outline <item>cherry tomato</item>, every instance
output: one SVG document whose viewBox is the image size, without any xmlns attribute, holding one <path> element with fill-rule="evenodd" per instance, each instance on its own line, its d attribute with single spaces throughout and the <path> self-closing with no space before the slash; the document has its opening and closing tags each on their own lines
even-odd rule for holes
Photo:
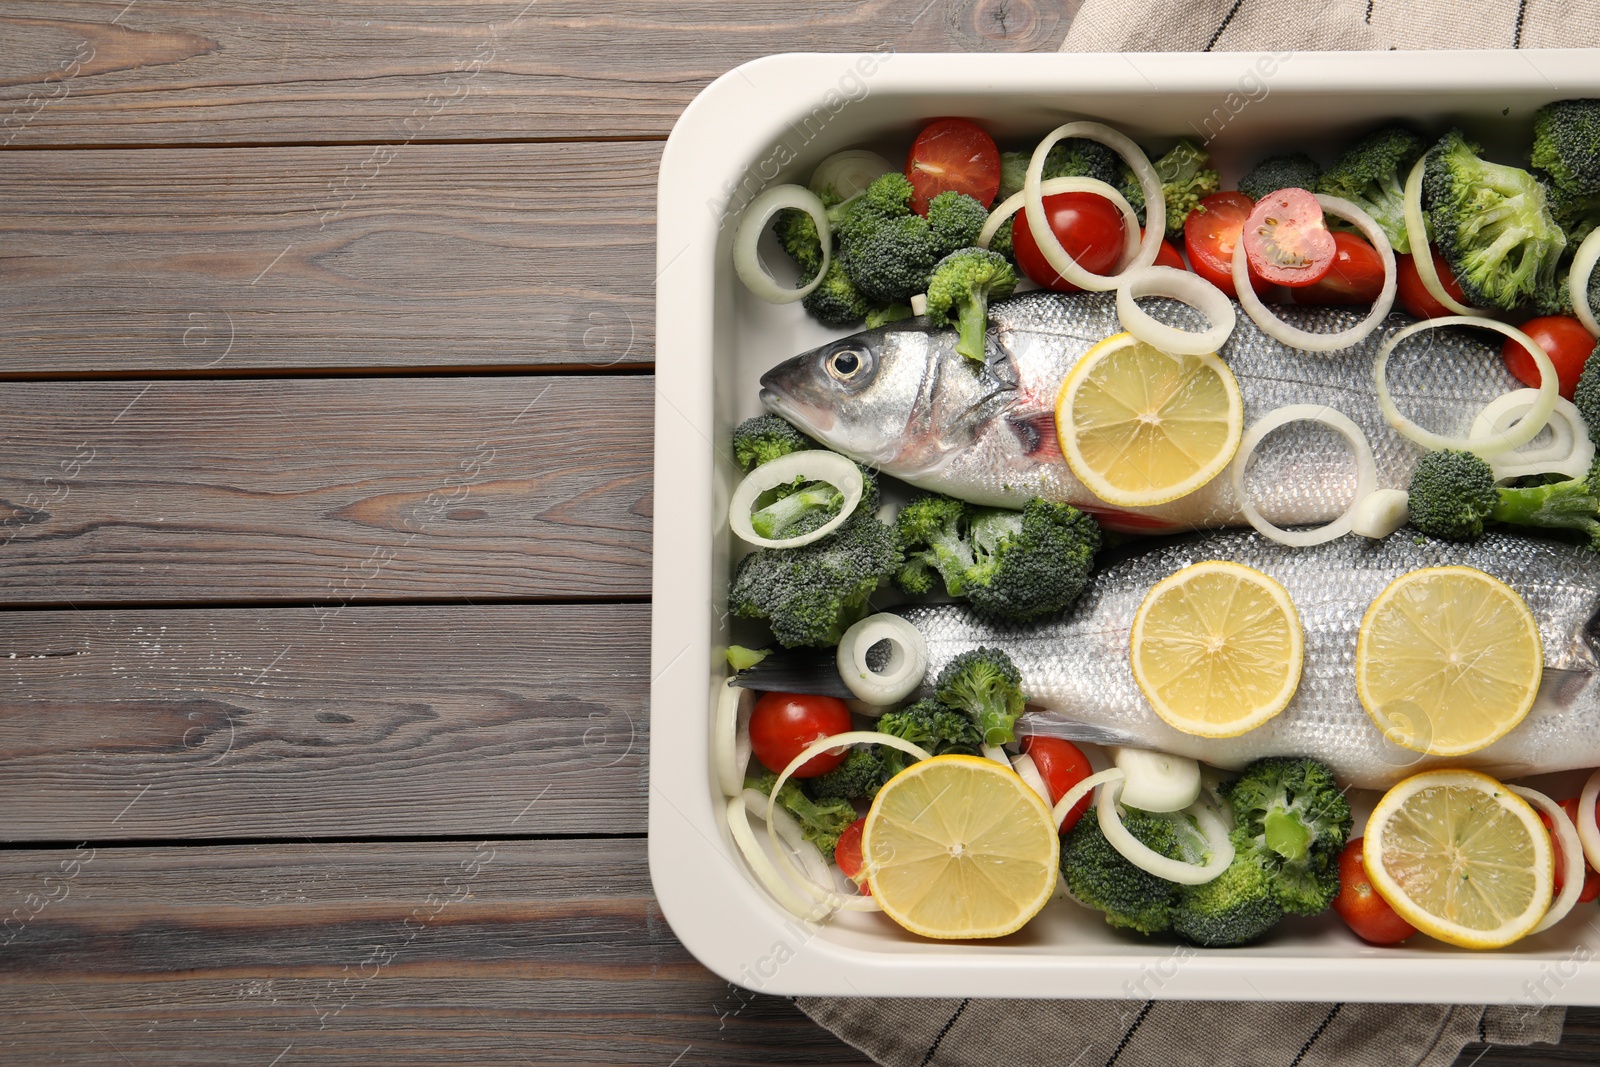
<svg viewBox="0 0 1600 1067">
<path fill-rule="evenodd" d="M 866 819 L 863 817 L 850 824 L 840 835 L 835 846 L 834 855 L 836 865 L 845 876 L 856 881 L 861 893 L 870 896 L 871 891 L 865 880 L 859 877 L 864 863 L 862 848 L 862 834 Z"/>
<path fill-rule="evenodd" d="M 1585 864 L 1585 875 L 1583 887 L 1578 898 L 1579 903 L 1587 903 L 1600 897 L 1600 874 Z M 1560 840 L 1552 833 L 1551 840 L 1554 856 L 1554 890 L 1558 895 L 1565 883 L 1565 863 Z M 1573 822 L 1577 823 L 1579 799 L 1574 797 L 1560 802 L 1562 808 Z M 1539 816 L 1548 830 L 1553 830 L 1553 821 L 1541 811 Z"/>
<path fill-rule="evenodd" d="M 1583 325 L 1573 318 L 1565 316 L 1548 316 L 1531 319 L 1519 327 L 1547 353 L 1557 372 L 1560 394 L 1569 401 L 1573 398 L 1578 379 L 1590 354 L 1598 347 Z M 1503 344 L 1502 354 L 1508 370 L 1526 385 L 1537 388 L 1540 383 L 1540 373 L 1530 352 L 1519 342 L 1508 337 Z"/>
<path fill-rule="evenodd" d="M 1184 225 L 1185 240 L 1191 269 L 1231 297 L 1237 297 L 1232 278 L 1232 259 L 1235 246 L 1255 203 L 1250 198 L 1236 191 L 1226 191 L 1208 195 L 1187 218 Z M 1271 283 L 1252 275 L 1252 286 L 1259 294 L 1271 288 Z"/>
<path fill-rule="evenodd" d="M 1399 302 L 1410 314 L 1419 319 L 1429 319 L 1457 314 L 1436 301 L 1423 284 L 1416 268 L 1413 254 L 1397 255 L 1397 294 Z M 1464 294 L 1448 264 L 1436 249 L 1431 249 L 1433 259 L 1440 281 L 1448 294 L 1458 301 L 1465 302 Z"/>
<path fill-rule="evenodd" d="M 987 207 L 991 206 L 1000 186 L 1001 168 L 999 151 L 994 141 L 985 131 L 969 120 L 957 118 L 935 120 L 919 133 L 909 152 L 905 173 L 915 189 L 910 205 L 917 214 L 926 216 L 929 201 L 939 193 L 953 191 L 971 196 Z"/>
<path fill-rule="evenodd" d="M 1154 262 L 1156 265 L 1169 267 L 1180 270 L 1187 270 L 1187 266 L 1181 255 L 1169 240 L 1163 239 Z M 1141 240 L 1145 234 L 1141 229 Z"/>
<path fill-rule="evenodd" d="M 1114 270 L 1120 260 L 1124 244 L 1125 230 L 1121 214 L 1109 200 L 1091 193 L 1069 192 L 1044 197 L 1043 201 L 1051 228 L 1067 253 L 1081 266 L 1092 273 L 1107 274 Z M 1074 292 L 1078 289 L 1059 275 L 1045 259 L 1024 217 L 1025 208 L 1013 228 L 1013 246 L 1018 265 L 1029 278 L 1041 285 L 1057 291 Z"/>
<path fill-rule="evenodd" d="M 850 712 L 842 700 L 828 696 L 771 692 L 761 696 L 753 707 L 750 723 L 750 735 L 753 752 L 763 765 L 773 772 L 780 773 L 807 746 L 818 739 L 851 730 Z M 792 777 L 805 778 L 821 775 L 837 767 L 848 755 L 847 749 L 838 753 L 821 752 L 796 770 Z"/>
<path fill-rule="evenodd" d="M 1339 858 L 1340 891 L 1331 906 L 1359 938 L 1373 944 L 1386 945 L 1399 943 L 1416 932 L 1373 888 L 1363 864 L 1361 836 L 1348 841 Z"/>
<path fill-rule="evenodd" d="M 1376 301 L 1381 293 L 1385 278 L 1384 262 L 1372 245 L 1359 236 L 1342 231 L 1332 231 L 1336 252 L 1332 267 L 1321 280 L 1312 285 L 1291 291 L 1295 304 L 1318 305 L 1348 304 L 1367 305 Z"/>
<path fill-rule="evenodd" d="M 1328 228 L 1320 205 L 1313 194 L 1303 189 L 1290 188 L 1273 191 L 1255 204 L 1242 231 L 1249 266 L 1254 274 L 1272 283 L 1297 288 L 1313 284 L 1322 279 L 1332 267 L 1336 256 L 1336 244 Z"/>
<path fill-rule="evenodd" d="M 1052 803 L 1059 801 L 1071 788 L 1093 773 L 1091 765 L 1083 753 L 1073 743 L 1058 738 L 1036 735 L 1025 735 L 1021 738 L 1020 749 L 1032 758 L 1051 795 Z M 1063 818 L 1059 832 L 1064 834 L 1072 829 L 1088 808 L 1090 798 L 1087 794 Z"/>
</svg>

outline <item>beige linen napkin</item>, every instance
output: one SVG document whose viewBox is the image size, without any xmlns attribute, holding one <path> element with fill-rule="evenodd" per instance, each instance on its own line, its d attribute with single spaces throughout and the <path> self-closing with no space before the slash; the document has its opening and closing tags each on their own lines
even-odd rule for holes
<svg viewBox="0 0 1600 1067">
<path fill-rule="evenodd" d="M 887 1067 L 951 1067 L 1053 1064 L 1062 1067 L 1168 1067 L 1175 1064 L 1245 1067 L 1448 1067 L 1470 1042 L 1513 1045 L 1559 1042 L 1566 1009 L 1552 1007 L 1105 1000 L 1088 1001 L 801 998 L 795 1003 L 814 1020 Z M 1061 51 L 1209 51 L 1592 47 L 1600 43 L 1600 4 L 1561 0 L 1085 0 L 1070 27 Z"/>
</svg>

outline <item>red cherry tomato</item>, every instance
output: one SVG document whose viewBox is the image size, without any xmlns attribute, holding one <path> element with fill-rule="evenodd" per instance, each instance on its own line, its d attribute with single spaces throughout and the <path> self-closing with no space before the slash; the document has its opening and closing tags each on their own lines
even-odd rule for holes
<svg viewBox="0 0 1600 1067">
<path fill-rule="evenodd" d="M 851 730 L 850 711 L 842 701 L 828 696 L 771 692 L 760 697 L 753 708 L 750 723 L 750 735 L 753 752 L 763 765 L 773 772 L 780 773 L 806 746 L 819 739 Z M 819 753 L 796 770 L 792 777 L 805 778 L 821 775 L 837 767 L 848 755 L 847 751 Z"/>
<path fill-rule="evenodd" d="M 1073 743 L 1058 738 L 1036 735 L 1025 735 L 1021 738 L 1020 749 L 1032 758 L 1051 795 L 1052 803 L 1059 801 L 1071 788 L 1093 773 L 1091 765 L 1083 753 Z M 1058 831 L 1063 834 L 1071 830 L 1086 811 L 1091 799 L 1087 794 L 1063 818 Z"/>
<path fill-rule="evenodd" d="M 1185 241 L 1191 269 L 1231 297 L 1237 297 L 1232 278 L 1232 260 L 1235 246 L 1255 203 L 1247 196 L 1236 191 L 1226 191 L 1208 195 L 1187 218 L 1184 225 Z M 1252 275 L 1252 286 L 1259 294 L 1271 288 L 1271 283 Z"/>
<path fill-rule="evenodd" d="M 1000 186 L 1001 168 L 999 151 L 992 137 L 977 125 L 965 119 L 947 118 L 934 121 L 919 133 L 909 152 L 905 172 L 915 191 L 910 205 L 917 214 L 926 216 L 929 201 L 939 193 L 953 191 L 971 196 L 987 207 L 991 206 Z"/>
<path fill-rule="evenodd" d="M 1317 283 L 1331 270 L 1336 256 L 1336 244 L 1328 228 L 1320 205 L 1313 194 L 1304 189 L 1288 188 L 1272 192 L 1256 203 L 1242 231 L 1249 267 L 1254 274 L 1275 284 L 1298 288 Z"/>
<path fill-rule="evenodd" d="M 1428 319 L 1449 316 L 1457 313 L 1436 301 L 1423 284 L 1416 268 L 1413 254 L 1397 255 L 1397 294 L 1399 302 L 1410 314 L 1419 319 Z M 1439 278 L 1447 293 L 1457 300 L 1465 303 L 1465 296 L 1448 264 L 1437 250 L 1430 249 Z"/>
<path fill-rule="evenodd" d="M 865 821 L 864 817 L 850 824 L 840 835 L 835 846 L 834 855 L 836 865 L 845 876 L 856 881 L 861 893 L 870 896 L 871 891 L 865 880 L 860 877 L 863 864 L 862 837 Z"/>
<path fill-rule="evenodd" d="M 1125 239 L 1125 228 L 1120 212 L 1109 200 L 1091 193 L 1069 192 L 1044 197 L 1043 201 L 1051 228 L 1067 253 L 1084 269 L 1097 274 L 1110 274 L 1120 261 Z M 1029 278 L 1041 285 L 1057 291 L 1076 292 L 1078 288 L 1064 279 L 1046 261 L 1025 218 L 1026 208 L 1013 228 L 1013 246 L 1018 265 Z"/>
<path fill-rule="evenodd" d="M 1350 304 L 1367 305 L 1375 302 L 1381 293 L 1385 278 L 1384 262 L 1373 246 L 1361 237 L 1342 231 L 1332 231 L 1336 252 L 1332 267 L 1321 280 L 1312 285 L 1292 290 L 1295 304 L 1316 305 Z"/>
<path fill-rule="evenodd" d="M 1180 270 L 1187 270 L 1187 266 L 1180 254 L 1170 241 L 1163 239 L 1160 245 L 1154 264 L 1169 267 Z M 1145 232 L 1141 230 L 1141 240 Z"/>
<path fill-rule="evenodd" d="M 1358 837 L 1348 842 L 1339 857 L 1340 890 L 1332 905 L 1334 909 L 1358 937 L 1373 944 L 1386 945 L 1399 943 L 1416 932 L 1373 888 L 1363 864 L 1362 853 L 1362 838 Z"/>
<path fill-rule="evenodd" d="M 1583 887 L 1578 898 L 1579 903 L 1587 903 L 1600 897 L 1600 874 L 1586 864 Z M 1552 833 L 1551 840 L 1554 856 L 1554 891 L 1559 894 L 1565 883 L 1565 861 L 1559 839 Z M 1559 802 L 1562 808 L 1573 822 L 1577 823 L 1579 799 L 1575 797 Z M 1548 830 L 1553 830 L 1553 821 L 1541 811 L 1539 816 Z"/>
<path fill-rule="evenodd" d="M 1559 381 L 1560 394 L 1568 400 L 1573 398 L 1578 379 L 1590 354 L 1599 347 L 1581 323 L 1568 316 L 1546 316 L 1527 321 L 1519 328 L 1547 353 L 1555 367 Z M 1521 343 L 1507 338 L 1502 347 L 1502 354 L 1508 370 L 1527 386 L 1539 387 L 1541 377 L 1532 355 Z"/>
</svg>

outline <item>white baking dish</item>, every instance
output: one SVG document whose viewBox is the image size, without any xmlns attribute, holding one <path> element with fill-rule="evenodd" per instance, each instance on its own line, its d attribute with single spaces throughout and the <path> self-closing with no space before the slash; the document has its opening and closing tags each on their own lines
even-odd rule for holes
<svg viewBox="0 0 1600 1067">
<path fill-rule="evenodd" d="M 763 187 L 806 178 L 817 161 L 840 148 L 869 144 L 898 160 L 921 121 L 946 114 L 975 117 L 1000 138 L 1036 136 L 1073 117 L 1100 119 L 1139 139 L 1206 137 L 1227 181 L 1271 145 L 1330 151 L 1376 119 L 1407 116 L 1432 124 L 1458 120 L 1490 147 L 1527 142 L 1531 111 L 1554 98 L 1600 95 L 1600 55 L 1593 51 L 1118 55 L 896 55 L 886 49 L 876 55 L 781 55 L 745 64 L 712 83 L 684 112 L 666 146 L 661 165 L 658 213 L 656 472 L 653 600 L 649 852 L 655 890 L 671 927 L 695 956 L 720 975 L 750 989 L 786 994 L 1334 1000 L 1600 1004 L 1600 908 L 1581 904 L 1561 925 L 1504 951 L 1471 954 L 1418 937 L 1407 947 L 1380 949 L 1361 946 L 1334 917 L 1285 923 L 1264 945 L 1207 951 L 1120 935 L 1087 909 L 1056 901 L 1016 936 L 985 943 L 932 943 L 904 933 L 880 915 L 842 914 L 821 927 L 792 920 L 747 874 L 729 835 L 708 755 L 709 719 L 728 637 L 724 601 L 730 550 L 724 511 L 737 472 L 726 456 L 729 429 L 757 410 L 756 381 L 767 368 L 834 335 L 807 319 L 798 306 L 763 305 L 734 280 L 729 248 L 739 209 Z"/>
</svg>

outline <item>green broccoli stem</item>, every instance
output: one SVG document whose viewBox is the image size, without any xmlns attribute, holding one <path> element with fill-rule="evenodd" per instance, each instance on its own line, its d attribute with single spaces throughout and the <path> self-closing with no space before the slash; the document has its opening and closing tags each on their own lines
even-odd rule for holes
<svg viewBox="0 0 1600 1067">
<path fill-rule="evenodd" d="M 980 363 L 984 362 L 986 353 L 987 317 L 987 302 L 981 298 L 969 300 L 961 304 L 958 316 L 958 341 L 955 349 L 962 356 Z"/>
<path fill-rule="evenodd" d="M 1283 809 L 1274 809 L 1266 814 L 1263 820 L 1264 837 L 1267 847 L 1288 861 L 1297 863 L 1304 861 L 1309 852 L 1311 837 L 1309 828 L 1296 813 Z"/>
<path fill-rule="evenodd" d="M 1576 479 L 1526 488 L 1501 488 L 1497 490 L 1498 500 L 1491 511 L 1490 518 L 1500 523 L 1534 527 L 1575 529 L 1593 534 L 1600 526 L 1600 503 L 1587 480 Z"/>
<path fill-rule="evenodd" d="M 759 536 L 770 539 L 778 539 L 809 514 L 820 509 L 836 512 L 842 503 L 843 497 L 836 488 L 826 483 L 814 483 L 813 485 L 790 494 L 752 513 L 751 518 L 752 528 Z"/>
</svg>

